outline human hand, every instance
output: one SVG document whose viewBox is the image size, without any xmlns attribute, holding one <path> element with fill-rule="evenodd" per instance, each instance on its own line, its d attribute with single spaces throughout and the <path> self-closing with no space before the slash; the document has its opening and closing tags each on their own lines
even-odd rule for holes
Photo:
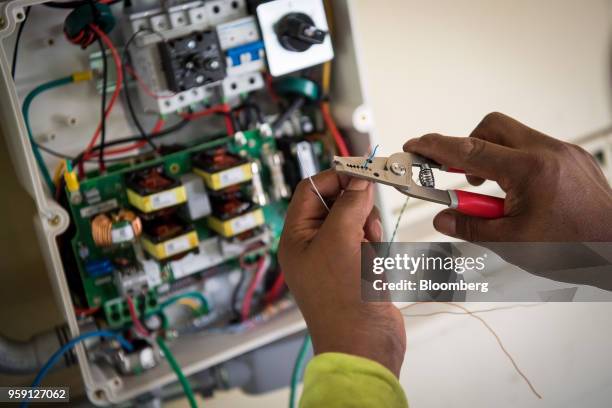
<svg viewBox="0 0 612 408">
<path fill-rule="evenodd" d="M 328 203 L 334 202 L 328 214 L 308 179 L 302 181 L 297 187 L 288 210 L 279 250 L 279 261 L 289 287 L 307 323 L 316 354 L 327 352 L 340 352 L 364 357 L 378 362 L 398 376 L 404 356 L 406 341 L 403 319 L 398 309 L 391 303 L 381 303 L 365 302 L 361 300 L 361 242 L 366 241 L 380 241 L 382 237 L 382 225 L 374 201 L 373 187 L 370 182 L 338 175 L 334 170 L 328 170 L 313 177 L 313 182 Z"/>
<path fill-rule="evenodd" d="M 612 190 L 601 170 L 590 154 L 578 146 L 555 139 L 538 132 L 503 114 L 493 113 L 486 116 L 467 139 L 433 134 L 410 140 L 404 146 L 404 150 L 428 157 L 446 166 L 464 169 L 471 184 L 480 185 L 486 179 L 496 181 L 506 193 L 504 217 L 490 220 L 467 216 L 452 210 L 444 210 L 434 218 L 434 227 L 444 234 L 469 241 L 481 242 L 504 241 L 549 242 L 570 241 L 579 242 L 612 241 Z"/>
</svg>

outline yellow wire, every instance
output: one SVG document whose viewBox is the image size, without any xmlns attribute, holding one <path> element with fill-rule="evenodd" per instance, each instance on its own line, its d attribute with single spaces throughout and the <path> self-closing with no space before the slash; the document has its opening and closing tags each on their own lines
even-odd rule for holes
<svg viewBox="0 0 612 408">
<path fill-rule="evenodd" d="M 176 301 L 180 304 L 188 307 L 192 309 L 194 312 L 199 313 L 200 309 L 200 305 L 199 302 L 194 299 L 186 298 Z"/>
<path fill-rule="evenodd" d="M 63 172 L 66 170 L 66 164 L 65 160 L 61 160 L 56 167 L 54 172 L 53 181 L 56 186 L 59 185 Z"/>
<path fill-rule="evenodd" d="M 328 96 L 330 90 L 331 78 L 331 60 L 323 64 L 322 79 L 322 91 L 324 96 Z M 334 32 L 333 23 L 333 10 L 329 0 L 325 0 L 324 4 L 328 18 L 328 26 L 330 34 L 333 36 L 333 30 Z"/>
</svg>

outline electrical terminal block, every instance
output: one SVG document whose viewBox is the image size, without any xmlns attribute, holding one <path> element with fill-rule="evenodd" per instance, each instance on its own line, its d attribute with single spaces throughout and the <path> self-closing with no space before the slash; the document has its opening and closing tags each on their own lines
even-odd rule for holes
<svg viewBox="0 0 612 408">
<path fill-rule="evenodd" d="M 127 303 L 124 298 L 119 297 L 108 301 L 103 304 L 103 309 L 106 320 L 110 328 L 114 329 L 122 327 L 132 322 Z M 142 312 L 144 309 L 144 315 L 146 316 L 157 311 L 158 307 L 158 299 L 155 290 L 151 290 L 142 296 L 136 296 L 133 300 L 137 315 L 142 317 Z"/>
<path fill-rule="evenodd" d="M 127 195 L 129 203 L 144 213 L 154 212 L 166 208 L 171 207 L 185 203 L 187 199 L 185 188 L 176 180 L 164 174 L 163 167 L 154 167 L 135 172 L 130 174 L 126 177 Z"/>
<path fill-rule="evenodd" d="M 131 13 L 128 17 L 127 30 L 132 33 L 142 30 L 150 30 L 151 34 L 143 35 L 142 43 L 147 45 L 160 39 L 155 32 L 160 33 L 165 38 L 176 38 L 195 31 L 200 31 L 233 20 L 245 17 L 247 13 L 245 0 L 208 0 L 204 2 L 200 1 L 185 2 L 181 4 L 165 8 L 151 9 Z"/>
<path fill-rule="evenodd" d="M 252 172 L 251 163 L 246 159 L 234 154 L 228 152 L 224 149 L 219 149 L 212 151 L 203 152 L 193 158 L 193 172 L 203 178 L 206 185 L 211 190 L 216 191 L 224 189 L 228 187 L 251 181 L 253 176 Z"/>
<path fill-rule="evenodd" d="M 145 224 L 144 229 L 144 233 L 141 242 L 144 250 L 151 256 L 159 261 L 163 261 L 181 254 L 197 249 L 199 243 L 197 233 L 191 225 L 185 224 L 176 217 L 163 217 Z"/>
<path fill-rule="evenodd" d="M 223 97 L 228 98 L 237 97 L 242 94 L 249 93 L 264 88 L 265 82 L 261 73 L 262 72 L 250 72 L 245 74 L 237 75 L 225 78 L 222 82 Z"/>
<path fill-rule="evenodd" d="M 196 32 L 184 37 L 173 39 L 159 43 L 159 48 L 168 88 L 174 92 L 182 92 L 197 87 L 213 83 L 221 80 L 226 77 L 225 60 L 219 45 L 216 30 L 207 30 L 200 32 Z"/>
</svg>

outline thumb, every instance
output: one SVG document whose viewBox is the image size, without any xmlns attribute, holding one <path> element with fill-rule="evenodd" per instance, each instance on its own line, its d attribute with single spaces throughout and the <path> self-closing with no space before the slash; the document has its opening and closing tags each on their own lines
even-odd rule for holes
<svg viewBox="0 0 612 408">
<path fill-rule="evenodd" d="M 462 239 L 466 241 L 475 242 L 498 241 L 503 234 L 500 230 L 499 220 L 493 220 L 464 215 L 454 210 L 444 210 L 437 215 L 433 221 L 434 228 L 441 233 L 453 237 Z"/>
<path fill-rule="evenodd" d="M 324 235 L 347 238 L 363 237 L 363 230 L 367 219 L 374 206 L 374 193 L 372 183 L 362 179 L 352 178 L 342 193 L 335 201 L 322 227 L 321 232 Z"/>
</svg>

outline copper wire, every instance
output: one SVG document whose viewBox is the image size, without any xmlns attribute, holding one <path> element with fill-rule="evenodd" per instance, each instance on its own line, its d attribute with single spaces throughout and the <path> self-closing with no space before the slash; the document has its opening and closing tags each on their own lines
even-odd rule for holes
<svg viewBox="0 0 612 408">
<path fill-rule="evenodd" d="M 129 210 L 121 209 L 118 213 L 110 214 L 100 214 L 93 218 L 91 225 L 92 236 L 94 241 L 97 246 L 104 247 L 112 246 L 116 242 L 113 242 L 113 228 L 116 224 L 126 222 L 130 223 L 135 238 L 140 236 L 142 232 L 142 223 L 139 217 L 133 212 Z"/>
</svg>

